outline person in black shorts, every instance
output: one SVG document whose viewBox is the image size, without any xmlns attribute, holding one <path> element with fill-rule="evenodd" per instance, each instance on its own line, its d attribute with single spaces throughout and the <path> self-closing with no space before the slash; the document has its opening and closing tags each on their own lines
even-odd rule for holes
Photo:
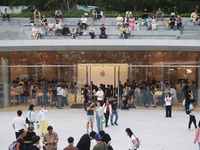
<svg viewBox="0 0 200 150">
<path fill-rule="evenodd" d="M 103 39 L 107 39 L 106 27 L 105 29 L 104 24 L 102 24 L 102 27 L 100 29 L 100 36 L 99 34 L 100 39 L 105 38 Z"/>
</svg>

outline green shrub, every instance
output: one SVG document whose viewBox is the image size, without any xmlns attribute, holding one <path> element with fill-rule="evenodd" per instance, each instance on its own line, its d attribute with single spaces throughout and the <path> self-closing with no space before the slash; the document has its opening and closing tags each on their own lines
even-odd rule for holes
<svg viewBox="0 0 200 150">
<path fill-rule="evenodd" d="M 88 16 L 85 17 L 92 17 L 92 11 L 88 12 L 81 10 L 77 10 L 79 11 L 69 11 L 71 12 L 66 11 L 62 11 L 63 15 L 63 17 L 68 18 L 81 18 L 81 17 L 84 13 L 88 13 Z M 33 12 L 23 12 L 19 14 L 12 14 L 11 12 L 10 16 L 13 17 L 26 18 L 30 18 L 33 14 Z M 104 11 L 103 13 L 105 17 L 115 17 L 113 18 L 117 17 L 119 12 L 115 11 Z M 53 18 L 55 14 L 55 11 L 41 11 L 41 17 L 44 13 L 47 18 Z M 138 12 L 133 12 L 134 17 L 135 16 L 138 16 L 140 19 L 142 15 L 142 11 L 136 11 Z M 182 18 L 183 17 L 190 17 L 191 13 L 183 13 L 185 14 L 180 14 Z M 152 18 L 153 14 L 155 16 L 156 14 L 152 12 L 149 13 L 149 14 Z M 170 14 L 165 14 L 165 17 L 169 17 L 172 15 Z M 123 12 L 121 14 L 123 18 L 125 16 L 125 12 Z"/>
</svg>

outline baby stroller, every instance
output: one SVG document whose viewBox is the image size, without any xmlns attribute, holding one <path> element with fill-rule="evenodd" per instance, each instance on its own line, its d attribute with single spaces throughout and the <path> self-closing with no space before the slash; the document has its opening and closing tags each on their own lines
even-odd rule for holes
<svg viewBox="0 0 200 150">
<path fill-rule="evenodd" d="M 128 102 L 129 96 L 127 94 L 125 97 L 124 95 L 122 99 L 123 101 L 123 105 L 121 109 L 121 110 L 126 109 L 124 110 L 129 110 L 128 105 L 129 107 Z"/>
</svg>

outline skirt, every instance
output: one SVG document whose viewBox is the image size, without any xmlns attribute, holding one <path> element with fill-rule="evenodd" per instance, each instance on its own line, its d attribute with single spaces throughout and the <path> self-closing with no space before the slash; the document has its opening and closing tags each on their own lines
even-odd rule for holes
<svg viewBox="0 0 200 150">
<path fill-rule="evenodd" d="M 46 120 L 44 121 L 40 121 L 40 133 L 46 133 L 47 131 L 47 129 L 49 125 Z"/>
</svg>

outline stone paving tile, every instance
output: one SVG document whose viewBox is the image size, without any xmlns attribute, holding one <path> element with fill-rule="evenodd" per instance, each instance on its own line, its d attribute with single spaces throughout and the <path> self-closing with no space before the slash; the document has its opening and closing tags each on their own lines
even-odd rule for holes
<svg viewBox="0 0 200 150">
<path fill-rule="evenodd" d="M 187 128 L 189 117 L 184 111 L 177 110 L 173 110 L 172 114 L 172 118 L 165 118 L 165 110 L 141 109 L 130 109 L 129 111 L 123 110 L 119 110 L 119 126 L 111 126 L 108 128 L 104 128 L 105 132 L 109 133 L 112 139 L 112 145 L 115 150 L 128 150 L 128 145 L 129 139 L 125 132 L 125 128 L 130 127 L 137 136 L 138 136 L 141 141 L 141 146 L 140 150 L 193 150 L 198 149 L 198 145 L 195 145 L 193 142 L 195 134 L 195 131 L 188 131 Z M 86 133 L 86 112 L 82 109 L 50 109 L 48 114 L 49 118 L 49 124 L 53 126 L 55 131 L 58 133 L 59 137 L 58 150 L 62 150 L 67 144 L 67 139 L 69 136 L 73 136 L 76 144 L 82 135 Z M 16 111 L 2 111 L 0 114 L 0 126 L 1 130 L 0 132 L 1 136 L 0 141 L 1 149 L 6 150 L 8 146 L 15 138 L 14 131 L 11 125 L 11 121 L 16 115 Z M 199 120 L 200 112 L 195 112 L 197 121 Z M 97 143 L 93 140 L 91 145 L 91 149 Z M 23 117 L 26 118 L 27 111 L 23 111 Z M 35 129 L 36 134 L 40 135 L 39 129 Z M 97 130 L 95 120 L 94 126 L 94 130 Z M 38 116 L 39 110 L 36 110 L 36 116 Z M 195 128 L 192 126 L 193 130 Z"/>
</svg>

